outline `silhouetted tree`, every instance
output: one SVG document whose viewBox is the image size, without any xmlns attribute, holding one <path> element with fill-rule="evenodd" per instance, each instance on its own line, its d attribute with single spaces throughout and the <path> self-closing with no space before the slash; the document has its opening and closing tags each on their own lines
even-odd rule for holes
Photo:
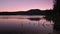
<svg viewBox="0 0 60 34">
<path fill-rule="evenodd" d="M 55 22 L 54 26 L 54 30 L 60 30 L 60 14 L 59 13 L 60 9 L 59 11 L 60 7 L 60 1 L 58 0 L 54 0 L 54 4 L 55 2 L 53 10 L 52 15 L 53 18 L 51 19 Z"/>
</svg>

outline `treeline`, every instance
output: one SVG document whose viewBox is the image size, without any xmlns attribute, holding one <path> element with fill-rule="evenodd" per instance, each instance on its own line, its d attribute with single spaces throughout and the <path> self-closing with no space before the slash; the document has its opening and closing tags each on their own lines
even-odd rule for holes
<svg viewBox="0 0 60 34">
<path fill-rule="evenodd" d="M 0 12 L 0 15 L 51 15 L 52 11 L 53 10 L 44 10 L 44 11 L 37 9 L 33 9 L 26 11 L 22 11 L 10 12 Z"/>
</svg>

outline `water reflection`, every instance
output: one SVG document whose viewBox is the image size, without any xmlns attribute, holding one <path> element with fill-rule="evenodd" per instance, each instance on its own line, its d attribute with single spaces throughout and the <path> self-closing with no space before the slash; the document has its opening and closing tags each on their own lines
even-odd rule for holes
<svg viewBox="0 0 60 34">
<path fill-rule="evenodd" d="M 20 31 L 24 30 L 25 32 L 25 30 L 30 31 L 36 31 L 34 30 L 38 31 L 51 32 L 53 31 L 53 23 L 54 25 L 53 21 L 49 21 L 43 18 L 44 17 L 46 16 L 19 16 L 15 15 L 17 16 L 0 16 L 0 31 L 5 30 L 9 29 L 7 30 L 11 31 L 9 30 L 19 30 L 17 31 L 21 30 Z M 34 21 L 27 19 L 29 18 L 40 18 L 40 20 L 38 21 L 36 21 L 32 20 Z"/>
</svg>

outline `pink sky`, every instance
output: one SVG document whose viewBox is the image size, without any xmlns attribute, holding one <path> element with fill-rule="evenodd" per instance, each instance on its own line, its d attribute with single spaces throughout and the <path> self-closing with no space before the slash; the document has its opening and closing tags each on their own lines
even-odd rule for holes
<svg viewBox="0 0 60 34">
<path fill-rule="evenodd" d="M 0 0 L 0 12 L 5 11 L 10 11 L 8 12 L 17 11 L 25 11 L 31 9 L 39 9 L 44 10 L 49 9 L 53 9 L 53 0 Z"/>
</svg>

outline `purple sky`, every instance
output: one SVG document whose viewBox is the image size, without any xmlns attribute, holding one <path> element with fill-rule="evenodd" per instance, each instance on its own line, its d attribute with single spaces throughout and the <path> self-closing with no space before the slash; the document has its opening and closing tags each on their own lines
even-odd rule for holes
<svg viewBox="0 0 60 34">
<path fill-rule="evenodd" d="M 15 11 L 22 11 L 32 9 L 39 9 L 44 10 L 49 9 L 53 9 L 53 0 L 0 0 L 0 12 L 3 11 L 12 11 L 10 12 Z"/>
</svg>

